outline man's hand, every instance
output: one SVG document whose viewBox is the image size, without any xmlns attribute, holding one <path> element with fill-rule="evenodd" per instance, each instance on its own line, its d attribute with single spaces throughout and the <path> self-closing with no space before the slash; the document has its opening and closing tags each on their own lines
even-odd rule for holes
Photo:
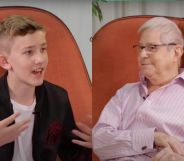
<svg viewBox="0 0 184 161">
<path fill-rule="evenodd" d="M 20 134 L 23 131 L 27 128 L 30 121 L 29 119 L 25 120 L 15 124 L 11 125 L 10 124 L 14 121 L 16 120 L 14 119 L 20 115 L 19 113 L 14 113 L 16 114 L 13 114 L 5 119 L 1 121 L 0 122 L 0 146 L 4 145 L 5 144 L 9 143 L 16 139 Z M 11 126 L 8 126 L 9 125 Z"/>
<path fill-rule="evenodd" d="M 165 148 L 163 149 L 154 156 L 151 161 L 184 161 L 184 156 L 179 155 L 181 154 L 174 153 L 170 147 Z"/>
<path fill-rule="evenodd" d="M 161 148 L 165 148 L 169 147 L 172 151 L 181 155 L 184 155 L 184 145 L 178 141 L 175 137 L 167 135 L 161 132 L 155 132 L 154 138 L 154 142 L 157 147 Z"/>
<path fill-rule="evenodd" d="M 85 141 L 75 140 L 75 139 L 71 141 L 74 143 L 82 146 L 88 148 L 92 148 L 92 131 L 90 127 L 85 124 L 81 123 L 77 123 L 77 125 L 79 129 L 80 130 L 72 130 L 72 133 L 79 137 L 83 140 Z"/>
</svg>

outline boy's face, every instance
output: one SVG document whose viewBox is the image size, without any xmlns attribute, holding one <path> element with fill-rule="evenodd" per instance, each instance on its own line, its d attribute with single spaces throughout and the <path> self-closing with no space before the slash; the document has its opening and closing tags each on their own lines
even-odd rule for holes
<svg viewBox="0 0 184 161">
<path fill-rule="evenodd" d="M 46 33 L 43 31 L 36 31 L 36 32 L 22 36 L 17 36 L 13 38 L 10 53 L 8 53 L 6 58 L 9 65 L 8 74 L 8 80 L 13 81 L 17 83 L 23 84 L 34 87 L 42 84 L 43 82 L 44 75 L 48 62 L 47 48 L 46 37 Z"/>
</svg>

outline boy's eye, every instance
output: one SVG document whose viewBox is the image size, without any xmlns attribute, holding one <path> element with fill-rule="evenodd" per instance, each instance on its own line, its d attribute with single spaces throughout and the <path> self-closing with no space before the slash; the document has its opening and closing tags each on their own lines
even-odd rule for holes
<svg viewBox="0 0 184 161">
<path fill-rule="evenodd" d="M 33 50 L 28 50 L 23 53 L 27 55 L 32 55 L 33 54 Z"/>
<path fill-rule="evenodd" d="M 41 49 L 41 53 L 45 52 L 46 50 L 47 52 L 47 48 L 46 47 L 42 47 Z"/>
</svg>

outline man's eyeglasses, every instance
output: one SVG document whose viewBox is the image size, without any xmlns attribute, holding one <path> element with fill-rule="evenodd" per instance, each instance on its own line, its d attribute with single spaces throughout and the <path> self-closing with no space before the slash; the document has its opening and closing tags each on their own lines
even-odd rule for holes
<svg viewBox="0 0 184 161">
<path fill-rule="evenodd" d="M 171 43 L 167 44 L 153 44 L 143 45 L 137 44 L 139 45 L 133 45 L 133 48 L 135 48 L 139 51 L 137 52 L 142 52 L 143 48 L 146 52 L 153 53 L 154 53 L 158 51 L 159 47 L 165 46 L 176 45 L 175 43 Z"/>
</svg>

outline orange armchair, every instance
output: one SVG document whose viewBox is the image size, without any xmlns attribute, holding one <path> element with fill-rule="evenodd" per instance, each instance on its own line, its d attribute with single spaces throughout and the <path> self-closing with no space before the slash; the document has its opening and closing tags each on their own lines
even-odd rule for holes
<svg viewBox="0 0 184 161">
<path fill-rule="evenodd" d="M 90 124 L 90 119 L 86 116 L 92 114 L 92 94 L 91 83 L 83 60 L 79 49 L 76 42 L 71 33 L 65 24 L 57 17 L 49 12 L 44 10 L 31 7 L 0 7 L 0 20 L 7 16 L 16 14 L 17 15 L 23 15 L 31 17 L 38 22 L 42 24 L 46 27 L 47 33 L 48 49 L 49 63 L 46 74 L 46 80 L 63 87 L 68 91 L 74 114 L 75 120 L 77 121 L 81 121 L 87 124 Z M 0 69 L 1 75 L 4 69 Z"/>
<path fill-rule="evenodd" d="M 138 75 L 139 71 L 138 66 L 136 52 L 131 46 L 138 43 L 138 36 L 137 31 L 140 26 L 147 20 L 154 16 L 131 16 L 129 17 L 120 18 L 110 22 L 104 26 L 94 35 L 93 40 L 93 84 L 92 82 L 93 90 L 93 95 L 92 93 L 93 101 L 93 124 L 96 123 L 102 110 L 104 106 L 111 97 L 115 94 L 116 90 L 128 82 L 134 82 L 139 79 Z M 176 22 L 182 29 L 184 25 L 184 19 L 178 18 L 168 17 Z M 96 161 L 98 160 L 95 156 L 92 161 Z"/>
</svg>

